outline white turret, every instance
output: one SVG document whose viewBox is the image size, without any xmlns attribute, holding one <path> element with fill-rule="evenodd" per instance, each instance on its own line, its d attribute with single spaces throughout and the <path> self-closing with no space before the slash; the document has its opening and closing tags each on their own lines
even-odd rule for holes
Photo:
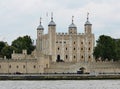
<svg viewBox="0 0 120 89">
<path fill-rule="evenodd" d="M 42 25 L 41 24 L 41 17 L 40 19 L 40 24 L 37 28 L 37 34 L 36 47 L 37 52 L 38 51 L 42 51 L 42 37 L 44 33 L 44 29 Z"/>
<path fill-rule="evenodd" d="M 74 23 L 74 19 L 73 21 L 74 16 L 72 16 L 72 22 L 69 26 L 69 34 L 77 34 L 77 28 L 75 24 Z"/>
<path fill-rule="evenodd" d="M 52 55 L 52 60 L 55 61 L 56 61 L 56 25 L 54 21 L 53 20 L 53 13 L 51 13 L 51 20 L 49 24 L 48 25 L 48 30 L 49 44 L 49 55 Z"/>
<path fill-rule="evenodd" d="M 87 22 L 86 20 L 84 27 L 85 25 L 85 34 L 91 34 L 92 33 L 91 29 L 92 31 L 92 25 L 89 21 L 89 13 L 87 13 Z"/>
</svg>

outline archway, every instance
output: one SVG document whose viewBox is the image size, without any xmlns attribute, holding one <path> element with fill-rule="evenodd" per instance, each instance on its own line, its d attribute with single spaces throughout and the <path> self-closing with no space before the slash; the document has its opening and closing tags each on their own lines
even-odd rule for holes
<svg viewBox="0 0 120 89">
<path fill-rule="evenodd" d="M 57 55 L 57 59 L 56 62 L 60 62 L 60 55 Z"/>
</svg>

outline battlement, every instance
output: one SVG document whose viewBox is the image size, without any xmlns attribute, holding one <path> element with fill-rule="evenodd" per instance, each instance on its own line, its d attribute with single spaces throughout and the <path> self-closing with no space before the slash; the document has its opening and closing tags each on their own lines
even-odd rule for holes
<svg viewBox="0 0 120 89">
<path fill-rule="evenodd" d="M 57 35 L 62 35 L 60 36 L 69 35 L 69 33 L 68 33 L 57 33 Z"/>
</svg>

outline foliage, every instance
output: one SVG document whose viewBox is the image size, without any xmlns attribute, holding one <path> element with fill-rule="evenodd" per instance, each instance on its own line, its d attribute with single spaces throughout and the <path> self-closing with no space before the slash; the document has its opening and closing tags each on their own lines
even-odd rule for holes
<svg viewBox="0 0 120 89">
<path fill-rule="evenodd" d="M 96 59 L 101 58 L 103 62 L 104 61 L 106 60 L 104 59 L 112 60 L 113 58 L 114 61 L 120 59 L 120 43 L 119 45 L 120 41 L 116 42 L 117 41 L 109 36 L 101 35 L 97 41 L 97 44 L 95 48 L 94 47 L 94 51 L 93 55 L 94 55 Z"/>
<path fill-rule="evenodd" d="M 116 60 L 120 60 L 120 39 L 115 40 L 116 42 Z"/>
<path fill-rule="evenodd" d="M 12 42 L 12 46 L 16 48 L 17 49 L 16 52 L 21 53 L 23 49 L 26 49 L 29 55 L 32 51 L 33 51 L 35 47 L 33 46 L 32 39 L 31 40 L 30 36 L 27 36 L 27 35 L 23 37 L 18 37 L 17 39 Z"/>
<path fill-rule="evenodd" d="M 6 43 L 2 41 L 0 41 L 0 57 L 2 54 L 1 53 L 2 49 L 6 46 Z"/>
<path fill-rule="evenodd" d="M 6 58 L 11 58 L 11 54 L 14 52 L 12 51 L 16 49 L 15 48 L 11 46 L 6 46 L 1 50 L 1 54 L 4 56 L 6 56 Z"/>
</svg>

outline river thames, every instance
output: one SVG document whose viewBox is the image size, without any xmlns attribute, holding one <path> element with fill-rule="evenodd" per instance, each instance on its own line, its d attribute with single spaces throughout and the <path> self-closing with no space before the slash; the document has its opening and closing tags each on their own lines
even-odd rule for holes
<svg viewBox="0 0 120 89">
<path fill-rule="evenodd" d="M 50 80 L 51 81 L 0 81 L 0 89 L 120 89 L 120 80 L 58 80 L 54 81 Z"/>
</svg>

